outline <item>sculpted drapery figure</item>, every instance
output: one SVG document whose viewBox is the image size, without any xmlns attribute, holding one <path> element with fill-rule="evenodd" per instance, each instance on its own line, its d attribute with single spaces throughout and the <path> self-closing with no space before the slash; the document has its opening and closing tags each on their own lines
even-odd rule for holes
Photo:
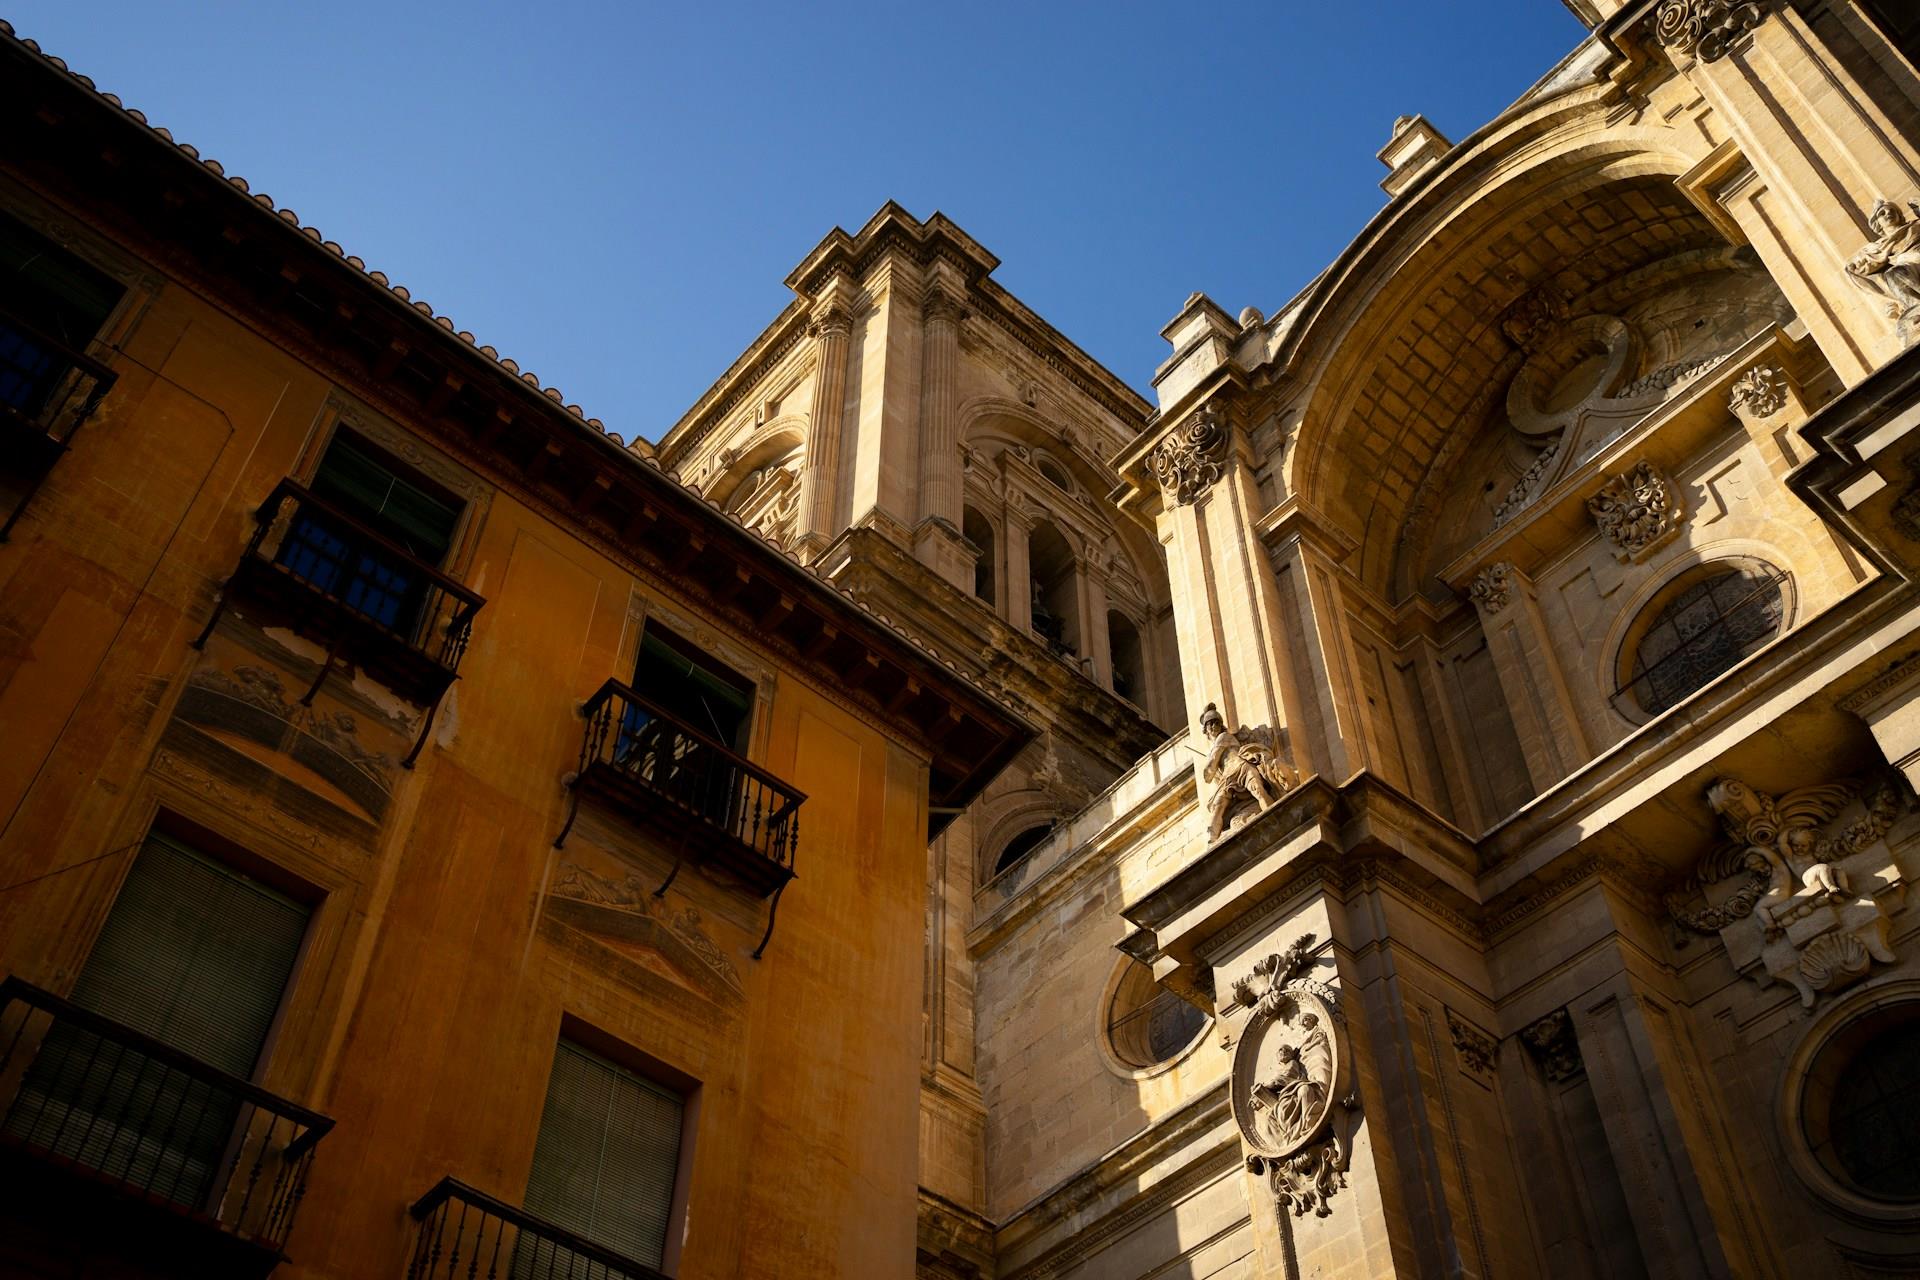
<svg viewBox="0 0 1920 1280">
<path fill-rule="evenodd" d="M 1920 316 L 1920 204 L 1908 203 L 1914 217 L 1884 198 L 1876 203 L 1867 220 L 1876 238 L 1859 250 L 1847 264 L 1848 275 L 1860 286 L 1887 299 L 1889 315 L 1896 320 L 1901 338 L 1910 342 L 1915 336 L 1915 319 Z"/>
<path fill-rule="evenodd" d="M 1210 804 L 1209 841 L 1218 840 L 1224 831 L 1230 811 L 1239 800 L 1250 799 L 1263 811 L 1294 785 L 1298 778 L 1282 753 L 1276 732 L 1268 726 L 1228 730 L 1215 704 L 1209 703 L 1200 716 L 1200 727 L 1210 743 L 1201 778 L 1215 787 Z"/>
<path fill-rule="evenodd" d="M 1251 1101 L 1255 1114 L 1261 1116 L 1269 1139 L 1276 1148 L 1292 1147 L 1306 1138 L 1322 1117 L 1333 1070 L 1333 1050 L 1325 1031 L 1318 1026 L 1319 1018 L 1308 1012 L 1300 1018 L 1302 1033 L 1299 1044 L 1283 1042 L 1278 1046 L 1275 1075 L 1251 1089 Z"/>
</svg>

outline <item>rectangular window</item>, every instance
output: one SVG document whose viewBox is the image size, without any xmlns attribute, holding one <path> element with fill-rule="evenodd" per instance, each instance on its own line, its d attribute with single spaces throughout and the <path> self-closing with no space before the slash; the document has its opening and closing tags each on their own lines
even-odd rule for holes
<svg viewBox="0 0 1920 1280">
<path fill-rule="evenodd" d="M 680 1159 L 685 1100 L 676 1093 L 563 1038 L 558 1044 L 524 1202 L 527 1211 L 649 1267 L 660 1267 L 664 1254 Z M 567 1266 L 566 1251 L 523 1241 L 516 1267 Z"/>
<path fill-rule="evenodd" d="M 754 689 L 752 682 L 664 627 L 649 622 L 643 635 L 633 683 L 636 690 L 684 723 L 743 755 L 751 718 Z"/>
<path fill-rule="evenodd" d="M 344 431 L 333 438 L 308 488 L 318 497 L 425 564 L 439 568 L 448 555 L 463 507 L 461 501 Z M 402 635 L 412 633 L 430 585 L 418 567 L 318 507 L 302 506 L 279 550 L 279 562 L 295 575 L 379 625 Z"/>
<path fill-rule="evenodd" d="M 134 862 L 70 997 L 73 1002 L 243 1080 L 253 1076 L 296 960 L 309 918 L 309 908 L 159 833 L 150 836 Z M 37 1054 L 9 1123 L 11 1135 L 191 1206 L 203 1205 L 238 1116 L 239 1098 L 182 1072 L 151 1068 L 91 1032 L 56 1023 Z"/>
<path fill-rule="evenodd" d="M 39 418 L 60 391 L 75 367 L 69 353 L 84 354 L 88 344 L 97 336 L 125 292 L 122 285 L 16 219 L 0 213 L 0 405 L 31 419 Z"/>
</svg>

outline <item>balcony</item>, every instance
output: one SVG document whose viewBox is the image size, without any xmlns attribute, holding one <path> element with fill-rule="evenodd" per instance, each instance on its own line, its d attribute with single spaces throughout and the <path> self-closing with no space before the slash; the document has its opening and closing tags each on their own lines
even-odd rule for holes
<svg viewBox="0 0 1920 1280">
<path fill-rule="evenodd" d="M 308 705 L 336 661 L 349 662 L 402 697 L 429 710 L 419 741 L 403 763 L 410 767 L 425 740 L 440 699 L 454 679 L 483 598 L 344 509 L 288 478 L 277 486 L 255 514 L 256 527 L 195 647 L 202 647 L 227 606 L 241 600 L 326 648 L 326 661 L 301 702 Z"/>
<path fill-rule="evenodd" d="M 11 501 L 0 529 L 0 541 L 5 541 L 22 510 L 81 425 L 92 415 L 118 376 L 106 366 L 0 306 L 0 456 L 7 460 L 3 491 Z"/>
<path fill-rule="evenodd" d="M 170 1046 L 14 978 L 0 982 L 0 1180 L 14 1190 L 0 1209 L 0 1272 L 13 1263 L 58 1261 L 83 1273 L 120 1274 L 127 1265 L 199 1276 L 264 1277 L 280 1263 L 317 1145 L 334 1123 Z"/>
<path fill-rule="evenodd" d="M 479 1277 L 572 1277 L 578 1280 L 667 1280 L 662 1272 L 630 1259 L 447 1177 L 411 1207 L 412 1216 L 422 1224 L 405 1280 L 475 1280 Z"/>
<path fill-rule="evenodd" d="M 583 708 L 586 724 L 578 767 L 572 786 L 573 805 L 554 847 L 561 847 L 573 824 L 582 793 L 592 795 L 661 835 L 675 852 L 676 864 L 668 885 L 689 855 L 725 871 L 760 896 L 777 895 L 792 878 L 798 835 L 798 810 L 806 796 L 618 680 L 608 680 Z"/>
</svg>

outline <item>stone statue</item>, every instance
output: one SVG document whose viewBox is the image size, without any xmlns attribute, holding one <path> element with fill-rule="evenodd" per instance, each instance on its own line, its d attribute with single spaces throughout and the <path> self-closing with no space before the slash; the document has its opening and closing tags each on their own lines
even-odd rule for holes
<svg viewBox="0 0 1920 1280">
<path fill-rule="evenodd" d="M 1228 729 L 1215 704 L 1209 703 L 1200 716 L 1201 730 L 1211 741 L 1202 775 L 1203 780 L 1216 786 L 1210 803 L 1211 819 L 1208 836 L 1210 842 L 1221 838 L 1230 811 L 1240 799 L 1250 799 L 1263 811 L 1297 782 L 1297 776 L 1281 752 L 1275 731 L 1268 727 Z"/>
<path fill-rule="evenodd" d="M 1920 320 L 1920 204 L 1908 203 L 1912 216 L 1890 200 L 1877 201 L 1867 220 L 1876 238 L 1859 250 L 1847 264 L 1848 275 L 1860 286 L 1887 299 L 1888 315 L 1896 320 L 1900 338 L 1910 344 L 1917 335 L 1916 320 Z"/>
</svg>

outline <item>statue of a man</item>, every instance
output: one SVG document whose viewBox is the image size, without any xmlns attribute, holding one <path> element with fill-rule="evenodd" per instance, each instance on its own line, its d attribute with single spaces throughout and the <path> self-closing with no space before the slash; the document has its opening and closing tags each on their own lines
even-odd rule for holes
<svg viewBox="0 0 1920 1280">
<path fill-rule="evenodd" d="M 1899 321 L 1900 336 L 1911 341 L 1913 320 L 1920 311 L 1920 205 L 1910 205 L 1913 217 L 1892 202 L 1882 199 L 1877 202 L 1869 215 L 1869 225 L 1876 238 L 1856 253 L 1846 266 L 1850 277 L 1860 286 L 1887 299 L 1889 314 Z"/>
<path fill-rule="evenodd" d="M 1211 740 L 1202 779 L 1216 785 L 1211 801 L 1210 842 L 1221 837 L 1231 808 L 1241 798 L 1251 798 L 1262 810 L 1271 806 L 1294 781 L 1292 770 L 1280 756 L 1271 729 L 1228 730 L 1216 706 L 1210 702 L 1199 717 L 1202 731 Z"/>
</svg>

